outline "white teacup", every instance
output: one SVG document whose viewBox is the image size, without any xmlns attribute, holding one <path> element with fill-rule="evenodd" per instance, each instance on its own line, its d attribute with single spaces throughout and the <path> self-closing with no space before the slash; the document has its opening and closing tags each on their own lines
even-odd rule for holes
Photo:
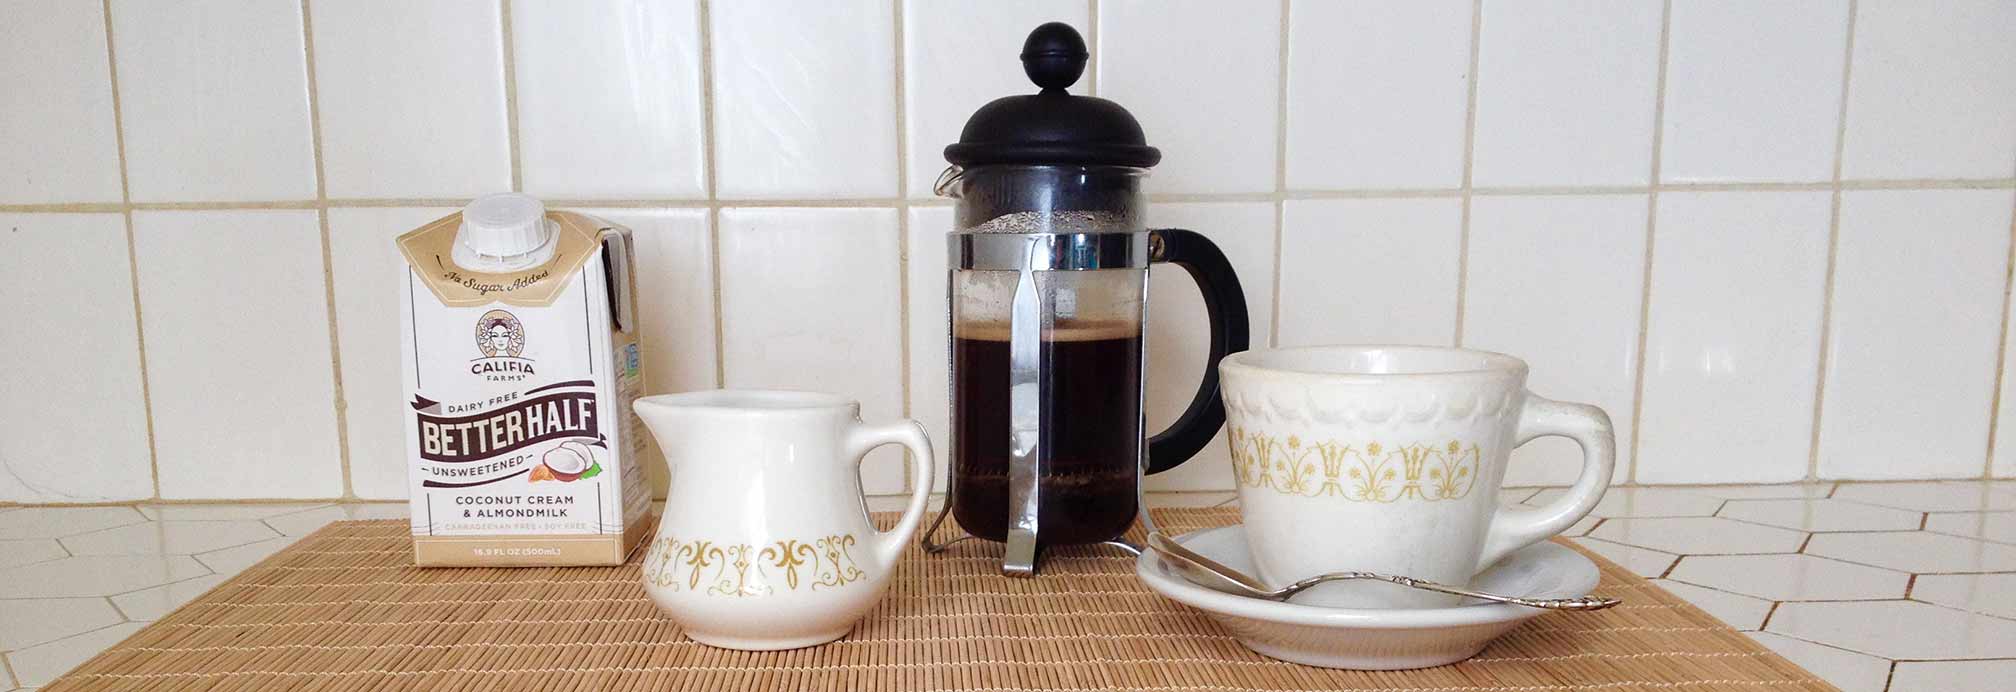
<svg viewBox="0 0 2016 692">
<path fill-rule="evenodd" d="M 1524 390 L 1528 366 L 1515 357 L 1483 351 L 1421 346 L 1321 346 L 1236 353 L 1221 360 L 1222 389 L 1247 542 L 1260 579 L 1275 588 L 1328 571 L 1375 571 L 1461 585 L 1509 553 L 1562 532 L 1592 510 L 1610 484 L 1616 447 L 1608 416 L 1596 406 L 1549 401 Z M 1542 435 L 1575 439 L 1585 453 L 1581 476 L 1564 496 L 1540 509 L 1502 509 L 1497 499 L 1511 449 Z M 1459 598 L 1380 583 L 1347 582 L 1321 585 L 1294 598 L 1297 603 L 1341 607 L 1445 607 Z"/>
</svg>

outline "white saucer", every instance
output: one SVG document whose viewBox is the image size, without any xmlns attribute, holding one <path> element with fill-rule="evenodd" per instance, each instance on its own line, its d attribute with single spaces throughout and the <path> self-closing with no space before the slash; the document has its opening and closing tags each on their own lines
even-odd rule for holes
<svg viewBox="0 0 2016 692">
<path fill-rule="evenodd" d="M 1477 602 L 1453 607 L 1426 609 L 1350 609 L 1318 607 L 1250 598 L 1214 591 L 1192 583 L 1150 551 L 1143 551 L 1137 561 L 1137 574 L 1157 593 L 1208 613 L 1250 649 L 1273 658 L 1319 667 L 1367 670 L 1399 670 L 1450 664 L 1474 656 L 1495 638 L 1546 611 L 1523 606 Z M 1542 542 L 1513 553 L 1474 579 L 1470 586 L 1490 593 L 1562 599 L 1590 593 L 1600 580 L 1599 570 L 1590 560 L 1571 549 L 1549 542 Z M 1175 540 L 1206 556 L 1247 573 L 1253 569 L 1241 527 L 1234 525 L 1189 533 Z"/>
</svg>

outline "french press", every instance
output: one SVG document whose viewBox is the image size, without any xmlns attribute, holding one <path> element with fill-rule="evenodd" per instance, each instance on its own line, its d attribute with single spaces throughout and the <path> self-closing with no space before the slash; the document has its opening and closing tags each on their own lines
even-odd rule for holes
<svg viewBox="0 0 2016 692">
<path fill-rule="evenodd" d="M 1078 32 L 1064 23 L 1048 23 L 1031 32 L 1020 55 L 1025 72 L 1041 93 L 998 98 L 975 112 L 945 154 L 951 165 L 938 182 L 937 193 L 955 199 L 955 227 L 948 243 L 951 434 L 949 501 L 924 536 L 927 551 L 943 550 L 931 537 L 949 512 L 972 537 L 1004 543 L 1003 574 L 1032 577 L 1043 547 L 1111 542 L 1139 552 L 1119 540 L 1139 514 L 1142 476 L 1174 468 L 1208 444 L 1225 421 L 1215 365 L 1221 357 L 1248 348 L 1248 320 L 1242 288 L 1223 253 L 1202 235 L 1185 229 L 1145 229 L 1141 180 L 1161 158 L 1129 111 L 1108 100 L 1068 94 L 1090 57 Z M 1198 282 L 1207 305 L 1211 343 L 1207 374 L 1186 411 L 1170 429 L 1144 442 L 1143 370 L 1148 266 L 1162 261 L 1182 267 Z"/>
</svg>

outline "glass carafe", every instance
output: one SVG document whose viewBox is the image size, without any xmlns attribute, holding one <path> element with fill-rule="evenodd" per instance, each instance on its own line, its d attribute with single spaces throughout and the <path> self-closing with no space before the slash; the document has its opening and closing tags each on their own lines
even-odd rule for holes
<svg viewBox="0 0 2016 692">
<path fill-rule="evenodd" d="M 1180 229 L 1147 230 L 1141 221 L 1143 166 L 1003 164 L 964 169 L 948 179 L 940 190 L 958 200 L 948 262 L 951 430 L 950 511 L 962 528 L 976 537 L 1008 544 L 1003 569 L 1012 574 L 1032 574 L 1041 547 L 1106 542 L 1119 538 L 1137 518 L 1141 476 L 1174 467 L 1207 445 L 1224 420 L 1212 367 L 1188 411 L 1168 432 L 1147 439 L 1143 409 L 1145 295 L 1149 263 L 1163 260 L 1184 266 L 1199 280 L 1211 317 L 1212 361 L 1246 347 L 1244 296 L 1224 256 L 1200 234 Z"/>
</svg>

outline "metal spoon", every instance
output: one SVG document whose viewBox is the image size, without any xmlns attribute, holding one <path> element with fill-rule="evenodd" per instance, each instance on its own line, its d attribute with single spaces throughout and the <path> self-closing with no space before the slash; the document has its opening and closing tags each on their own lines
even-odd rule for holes
<svg viewBox="0 0 2016 692">
<path fill-rule="evenodd" d="M 1284 602 L 1294 595 L 1322 583 L 1356 580 L 1377 580 L 1414 588 L 1502 603 L 1554 610 L 1587 611 L 1606 609 L 1622 603 L 1619 599 L 1591 596 L 1561 599 L 1540 599 L 1499 595 L 1407 577 L 1365 572 L 1344 572 L 1325 574 L 1304 579 L 1279 589 L 1271 589 L 1256 579 L 1198 553 L 1159 532 L 1150 532 L 1147 537 L 1147 545 L 1201 586 L 1231 594 Z"/>
</svg>

